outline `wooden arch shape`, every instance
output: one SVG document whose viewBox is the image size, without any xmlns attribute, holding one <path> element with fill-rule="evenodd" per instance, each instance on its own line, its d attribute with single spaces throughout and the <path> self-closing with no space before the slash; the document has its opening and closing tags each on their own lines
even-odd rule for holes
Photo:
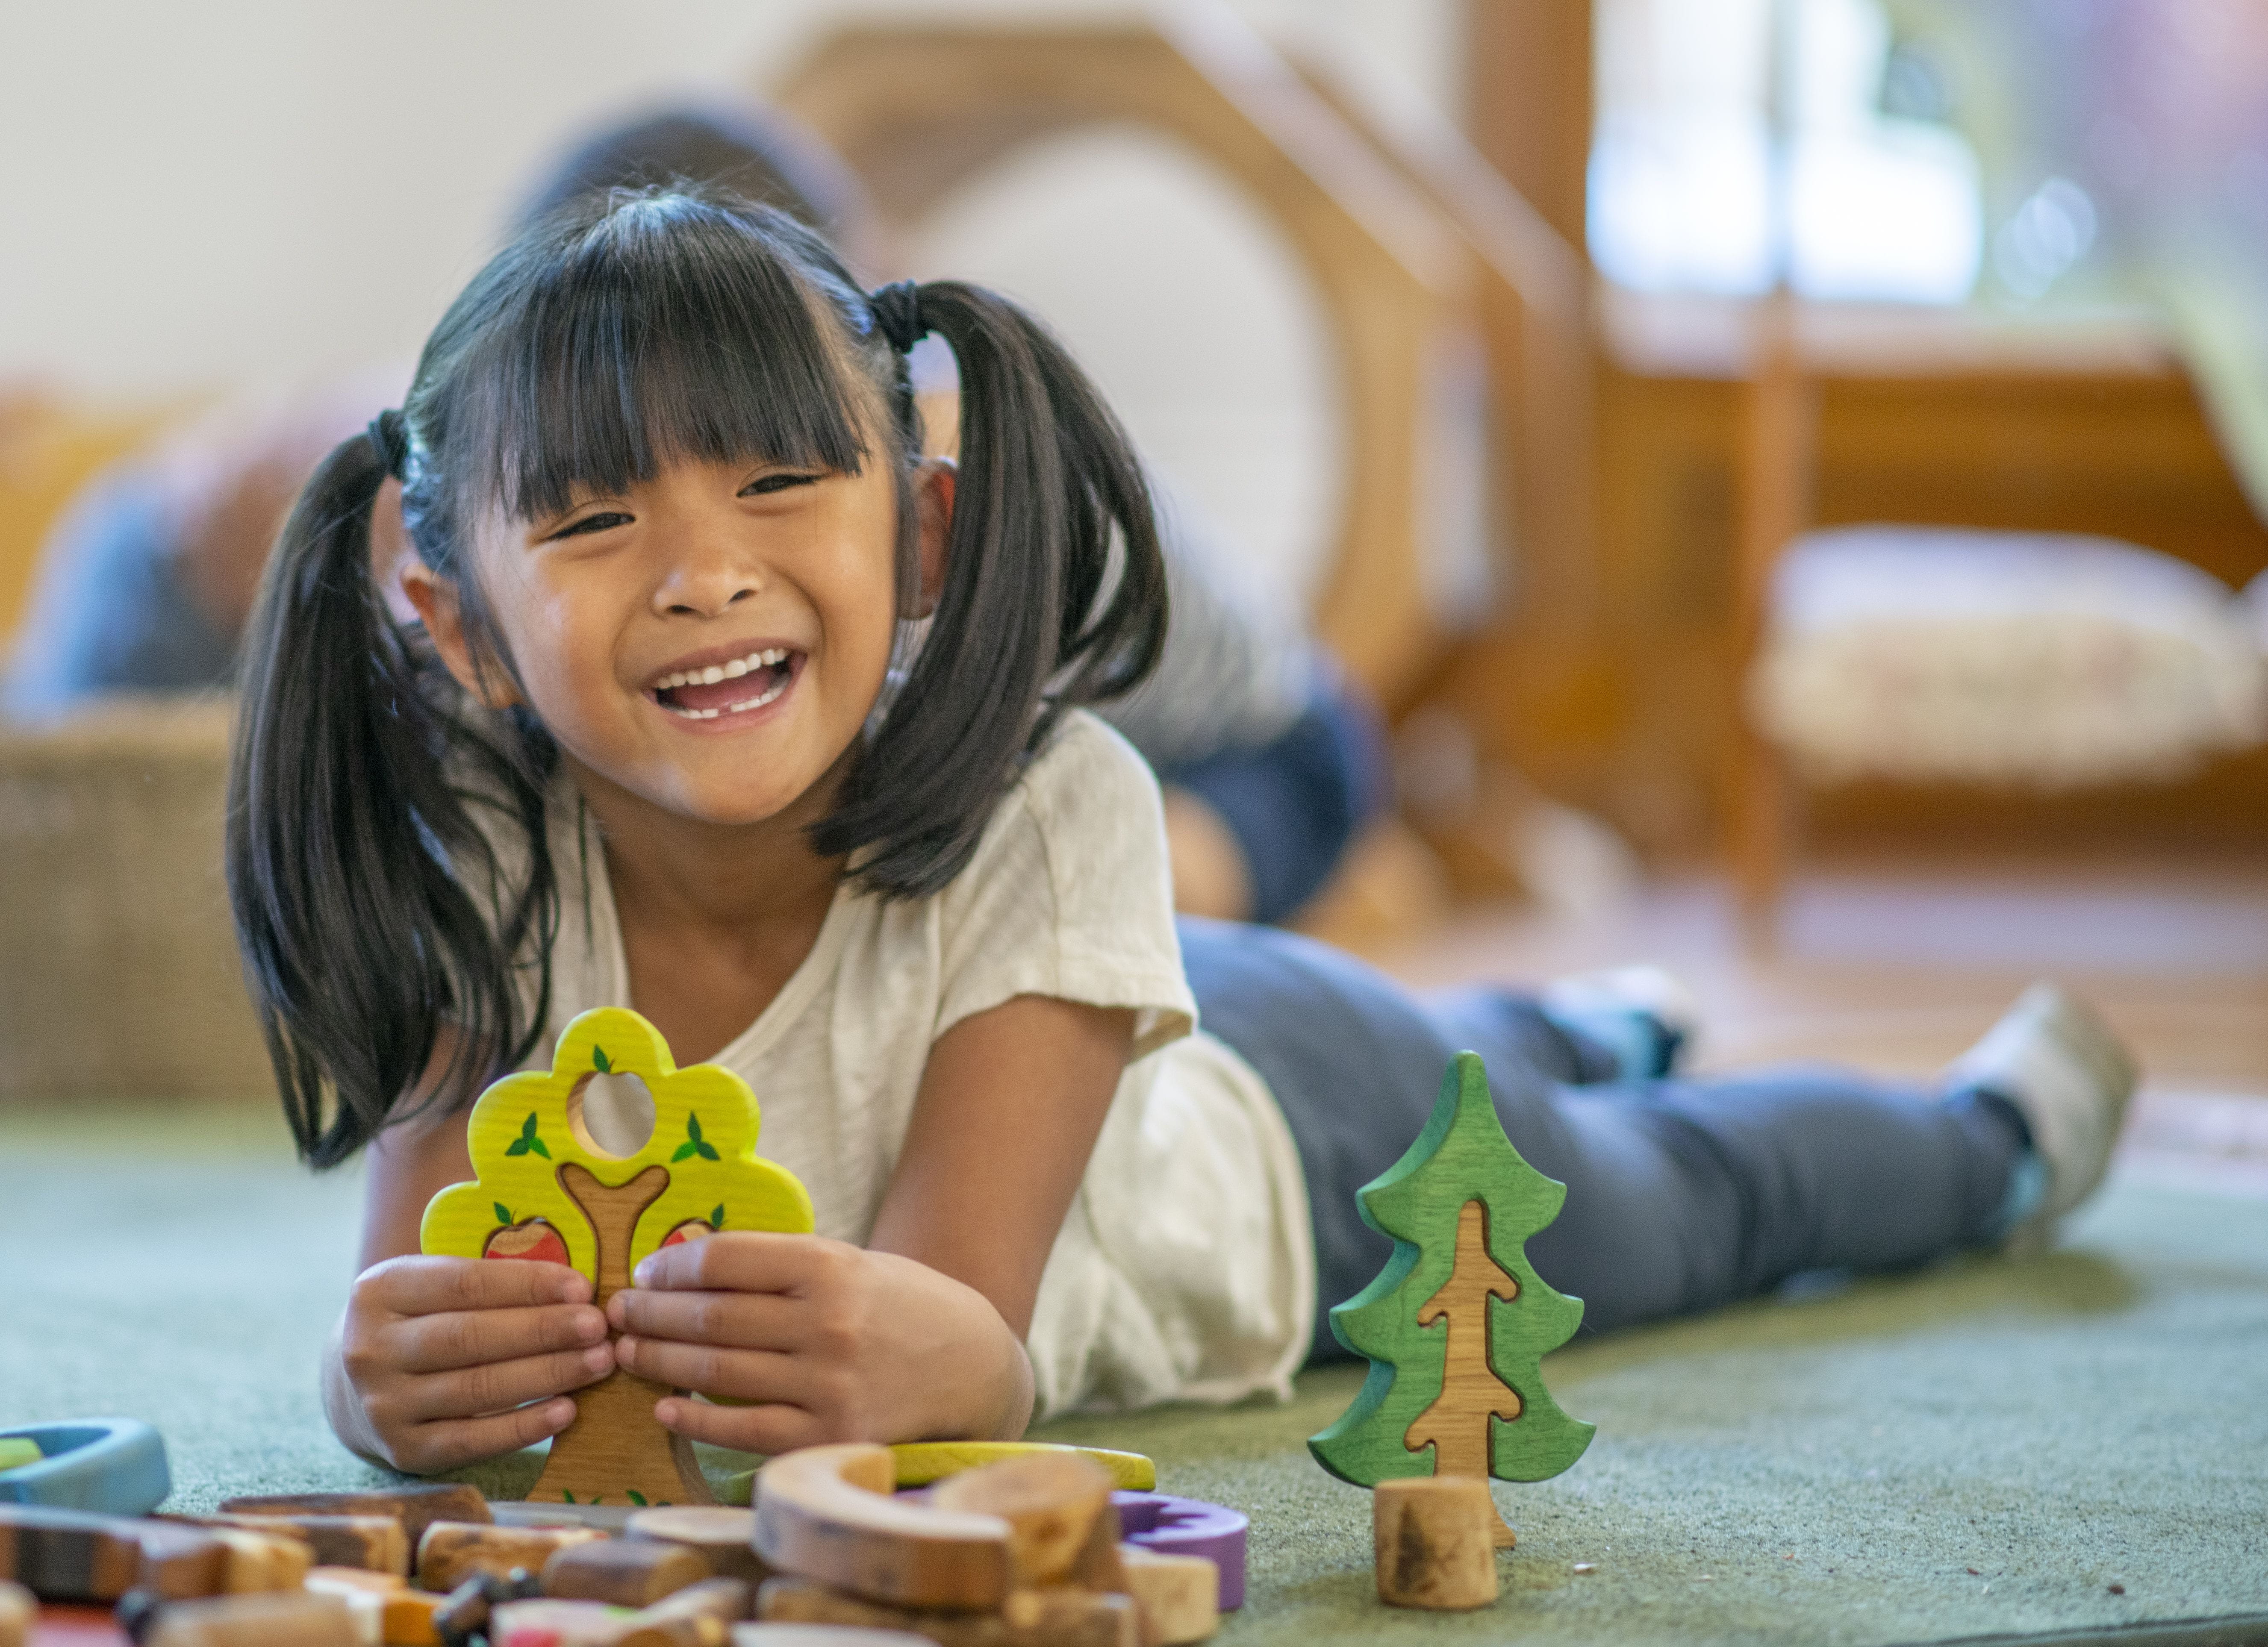
<svg viewBox="0 0 2268 1647">
<path fill-rule="evenodd" d="M 1454 235 L 1338 114 L 1267 46 L 1226 11 L 1168 9 L 1145 21 L 1053 26 L 914 23 L 850 26 L 830 37 L 775 90 L 776 99 L 836 148 L 863 180 L 887 225 L 905 230 L 957 186 L 1026 143 L 1102 123 L 1141 125 L 1178 139 L 1233 180 L 1292 245 L 1321 294 L 1338 356 L 1344 446 L 1338 526 L 1314 621 L 1352 673 L 1395 709 L 1417 688 L 1441 640 L 1425 589 L 1425 472 L 1432 374 L 1447 332 L 1464 320 L 1465 256 Z"/>
</svg>

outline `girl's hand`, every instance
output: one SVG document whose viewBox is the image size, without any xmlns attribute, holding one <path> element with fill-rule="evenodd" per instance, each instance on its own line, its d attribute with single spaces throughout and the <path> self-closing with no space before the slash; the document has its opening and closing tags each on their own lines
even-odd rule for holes
<svg viewBox="0 0 2268 1647">
<path fill-rule="evenodd" d="M 590 1281 L 563 1265 L 531 1261 L 402 1256 L 375 1264 L 357 1277 L 341 1322 L 325 1393 L 327 1411 L 335 1430 L 350 1447 L 407 1472 L 430 1473 L 526 1446 L 563 1430 L 574 1417 L 575 1404 L 563 1394 L 603 1379 L 615 1366 L 603 1313 L 593 1305 Z"/>
<path fill-rule="evenodd" d="M 632 1287 L 614 1294 L 608 1305 L 619 1365 L 654 1381 L 742 1404 L 718 1407 L 673 1396 L 656 1404 L 659 1422 L 688 1438 L 767 1455 L 818 1443 L 954 1437 L 1012 1438 L 1021 1434 L 1032 1409 L 1032 1374 L 1020 1342 L 983 1293 L 912 1259 L 810 1235 L 728 1232 L 662 1250 L 638 1265 Z"/>
</svg>

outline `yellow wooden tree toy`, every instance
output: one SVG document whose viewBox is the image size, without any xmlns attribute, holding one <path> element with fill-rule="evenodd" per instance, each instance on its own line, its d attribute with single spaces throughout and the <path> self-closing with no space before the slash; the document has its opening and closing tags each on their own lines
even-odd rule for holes
<svg viewBox="0 0 2268 1647">
<path fill-rule="evenodd" d="M 809 1232 L 814 1222 L 808 1195 L 792 1173 L 755 1154 L 760 1121 L 757 1101 L 740 1077 L 713 1063 L 678 1070 L 661 1034 L 640 1015 L 623 1008 L 600 1008 L 577 1016 L 559 1039 L 551 1070 L 518 1072 L 494 1084 L 476 1101 L 468 1121 L 468 1145 L 477 1180 L 440 1191 L 424 1212 L 420 1243 L 427 1254 L 544 1259 L 569 1264 L 591 1279 L 599 1306 L 626 1284 L 634 1266 L 663 1246 L 727 1230 Z M 666 1387 L 621 1369 L 576 1395 L 578 1416 L 556 1439 L 531 1499 L 624 1504 L 713 1502 L 688 1441 L 662 1428 L 652 1413 Z M 600 1076 L 637 1076 L 653 1099 L 653 1131 L 634 1154 L 615 1155 L 585 1126 L 585 1096 Z"/>
</svg>

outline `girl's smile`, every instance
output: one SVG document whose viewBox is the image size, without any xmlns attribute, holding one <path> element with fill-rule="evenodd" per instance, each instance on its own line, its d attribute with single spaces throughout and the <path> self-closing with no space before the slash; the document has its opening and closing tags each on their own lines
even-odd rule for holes
<svg viewBox="0 0 2268 1647">
<path fill-rule="evenodd" d="M 777 704 L 791 690 L 807 657 L 799 648 L 759 642 L 745 645 L 709 649 L 680 660 L 648 687 L 659 707 L 694 728 L 727 732 L 755 724 L 758 713 Z"/>
</svg>

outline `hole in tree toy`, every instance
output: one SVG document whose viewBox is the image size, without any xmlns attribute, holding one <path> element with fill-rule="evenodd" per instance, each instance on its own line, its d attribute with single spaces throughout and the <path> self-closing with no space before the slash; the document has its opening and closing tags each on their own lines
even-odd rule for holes
<svg viewBox="0 0 2268 1647">
<path fill-rule="evenodd" d="M 1570 1338 L 1582 1320 L 1583 1302 L 1552 1290 L 1528 1265 L 1523 1244 L 1557 1217 L 1566 1189 L 1525 1163 L 1502 1130 L 1481 1058 L 1467 1051 L 1452 1061 L 1428 1124 L 1397 1163 L 1357 1193 L 1363 1221 L 1396 1243 L 1384 1270 L 1359 1293 L 1329 1312 L 1334 1336 L 1372 1364 L 1363 1387 L 1345 1414 L 1308 1442 L 1313 1455 L 1333 1475 L 1367 1488 L 1388 1479 L 1431 1474 L 1536 1482 L 1565 1471 L 1587 1449 L 1595 1429 L 1563 1413 L 1543 1382 L 1539 1358 Z M 1498 1517 L 1495 1542 L 1508 1547 L 1514 1536 Z"/>
<path fill-rule="evenodd" d="M 637 1012 L 610 1006 L 579 1014 L 560 1036 L 551 1070 L 508 1075 L 481 1095 L 468 1118 L 468 1147 L 477 1179 L 440 1191 L 424 1212 L 420 1245 L 427 1254 L 531 1258 L 566 1263 L 591 1279 L 599 1307 L 627 1283 L 634 1266 L 663 1246 L 726 1231 L 810 1232 L 814 1222 L 807 1193 L 790 1172 L 755 1155 L 761 1113 L 740 1077 L 713 1063 L 678 1069 L 661 1034 Z M 662 1428 L 652 1410 L 668 1388 L 621 1369 L 574 1394 L 578 1416 L 556 1438 L 530 1499 L 630 1505 L 714 1502 L 687 1441 Z M 584 1102 L 592 1081 L 604 1076 L 636 1076 L 653 1099 L 652 1131 L 635 1153 L 617 1156 L 602 1147 L 585 1123 Z"/>
</svg>

